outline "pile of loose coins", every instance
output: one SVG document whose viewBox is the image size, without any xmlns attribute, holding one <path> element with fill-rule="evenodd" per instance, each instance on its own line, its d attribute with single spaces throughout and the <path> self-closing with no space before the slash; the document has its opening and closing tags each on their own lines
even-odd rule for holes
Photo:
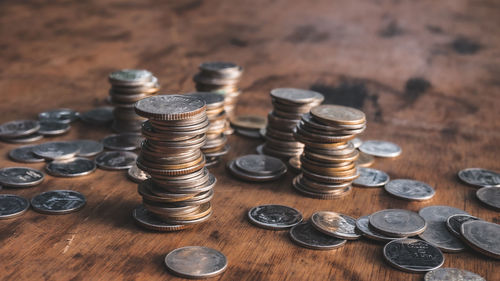
<svg viewBox="0 0 500 281">
<path fill-rule="evenodd" d="M 159 231 L 174 231 L 183 229 L 192 224 L 199 223 L 208 219 L 212 212 L 210 200 L 213 196 L 213 188 L 216 182 L 215 178 L 205 167 L 205 158 L 200 149 L 206 142 L 206 132 L 209 126 L 206 111 L 205 101 L 185 95 L 160 95 L 144 99 L 136 103 L 135 108 L 136 114 L 149 119 L 142 125 L 142 133 L 146 139 L 143 143 L 140 155 L 137 160 L 137 166 L 151 177 L 138 185 L 138 192 L 143 198 L 143 204 L 134 210 L 133 215 L 136 221 L 142 226 Z"/>
<path fill-rule="evenodd" d="M 331 199 L 346 195 L 351 189 L 351 182 L 359 176 L 354 163 L 358 156 L 358 152 L 350 141 L 366 128 L 366 119 L 364 113 L 356 109 L 342 106 L 328 105 L 321 105 L 311 109 L 310 113 L 304 114 L 300 122 L 294 130 L 295 139 L 305 144 L 304 152 L 300 159 L 302 173 L 293 179 L 293 187 L 302 194 L 310 197 L 322 199 Z"/>
<path fill-rule="evenodd" d="M 108 79 L 111 85 L 111 89 L 109 91 L 109 99 L 114 108 L 113 112 L 114 120 L 112 127 L 114 131 L 121 132 L 137 132 L 141 130 L 141 125 L 145 120 L 145 119 L 136 115 L 134 111 L 134 105 L 137 101 L 155 94 L 159 91 L 160 87 L 158 83 L 158 79 L 150 72 L 146 70 L 126 69 L 113 72 L 109 75 Z"/>
<path fill-rule="evenodd" d="M 246 181 L 257 182 L 273 181 L 279 179 L 286 173 L 287 169 L 286 165 L 279 159 L 271 156 L 263 155 L 250 154 L 238 158 L 228 162 L 227 167 L 231 174 L 238 178 Z"/>
</svg>

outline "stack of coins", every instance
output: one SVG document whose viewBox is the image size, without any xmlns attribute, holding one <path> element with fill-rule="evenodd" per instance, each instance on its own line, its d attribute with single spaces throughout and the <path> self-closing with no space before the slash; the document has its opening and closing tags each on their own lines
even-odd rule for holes
<svg viewBox="0 0 500 281">
<path fill-rule="evenodd" d="M 223 95 L 225 99 L 224 106 L 225 110 L 228 115 L 232 115 L 237 101 L 237 99 L 241 92 L 237 86 L 243 71 L 242 67 L 230 62 L 204 62 L 199 67 L 199 72 L 194 75 L 193 79 L 196 84 L 196 90 L 202 92 L 215 92 Z"/>
<path fill-rule="evenodd" d="M 313 91 L 290 88 L 279 88 L 271 90 L 270 94 L 272 99 L 273 111 L 269 113 L 267 126 L 263 134 L 266 140 L 265 144 L 259 148 L 263 153 L 277 157 L 284 158 L 288 158 L 302 154 L 304 145 L 298 141 L 294 140 L 293 130 L 300 120 L 302 115 L 309 112 L 311 108 L 320 104 L 324 99 L 323 95 Z"/>
<path fill-rule="evenodd" d="M 321 105 L 311 109 L 310 113 L 303 115 L 301 120 L 294 130 L 295 139 L 305 144 L 304 154 L 300 156 L 302 173 L 293 179 L 293 187 L 301 193 L 314 198 L 331 199 L 346 195 L 351 189 L 351 182 L 359 176 L 354 162 L 358 156 L 358 152 L 349 140 L 353 138 L 364 130 L 366 126 L 365 114 L 357 109 L 342 106 L 330 105 Z"/>
<path fill-rule="evenodd" d="M 137 160 L 137 166 L 152 177 L 139 184 L 138 190 L 143 199 L 144 206 L 138 207 L 147 209 L 148 215 L 139 209 L 134 211 L 134 217 L 142 226 L 162 231 L 173 231 L 182 229 L 191 224 L 203 222 L 212 214 L 210 201 L 213 196 L 213 187 L 216 181 L 215 177 L 205 168 L 205 158 L 200 148 L 204 146 L 206 139 L 205 133 L 209 128 L 205 102 L 197 98 L 183 95 L 160 95 L 144 99 L 136 103 L 135 110 L 138 115 L 150 119 L 142 125 L 142 132 L 146 139 L 143 143 L 141 153 Z"/>
<path fill-rule="evenodd" d="M 212 166 L 220 162 L 220 157 L 228 153 L 229 149 L 229 145 L 227 145 L 227 138 L 224 132 L 230 129 L 229 121 L 224 109 L 224 97 L 220 94 L 208 92 L 198 92 L 187 94 L 188 95 L 205 101 L 206 105 L 206 113 L 209 124 L 208 130 L 206 133 L 206 143 L 201 149 L 206 158 L 206 167 Z"/>
<path fill-rule="evenodd" d="M 114 120 L 112 127 L 116 132 L 137 132 L 141 130 L 141 125 L 146 119 L 138 116 L 134 111 L 134 105 L 137 101 L 155 94 L 159 91 L 158 79 L 150 72 L 146 70 L 124 69 L 110 73 L 108 78 L 112 88 L 109 91 L 109 99 L 114 108 L 113 112 Z"/>
</svg>

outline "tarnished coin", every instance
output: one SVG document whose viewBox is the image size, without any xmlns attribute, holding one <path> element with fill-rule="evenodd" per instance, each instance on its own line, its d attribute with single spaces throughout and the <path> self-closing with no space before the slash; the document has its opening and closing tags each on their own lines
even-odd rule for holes
<svg viewBox="0 0 500 281">
<path fill-rule="evenodd" d="M 44 174 L 38 170 L 30 168 L 24 167 L 8 167 L 0 169 L 0 185 L 7 187 L 29 187 L 37 185 L 41 183 L 44 179 Z"/>
<path fill-rule="evenodd" d="M 145 228 L 152 230 L 168 232 L 181 230 L 187 228 L 187 225 L 179 224 L 178 225 L 166 223 L 144 207 L 144 205 L 140 205 L 133 210 L 133 217 L 137 223 Z"/>
<path fill-rule="evenodd" d="M 464 250 L 465 246 L 459 239 L 449 232 L 446 226 L 446 221 L 450 216 L 458 214 L 468 215 L 468 213 L 459 209 L 447 206 L 430 206 L 420 209 L 419 215 L 424 218 L 427 223 L 427 227 L 425 231 L 419 235 L 420 238 L 430 243 L 445 252 L 458 252 Z"/>
<path fill-rule="evenodd" d="M 146 118 L 158 120 L 183 120 L 197 115 L 205 111 L 206 107 L 205 101 L 201 100 L 197 98 L 183 95 L 157 95 L 140 100 L 135 105 L 135 110 L 138 115 Z"/>
<path fill-rule="evenodd" d="M 352 143 L 355 148 L 359 148 L 363 143 L 363 141 L 359 138 L 355 137 L 357 138 L 352 139 L 350 142 Z"/>
<path fill-rule="evenodd" d="M 496 259 L 500 259 L 500 225 L 480 220 L 466 222 L 461 225 L 461 233 L 464 240 L 470 247 L 479 252 L 483 254 Z"/>
<path fill-rule="evenodd" d="M 153 77 L 153 74 L 147 70 L 137 69 L 124 69 L 116 71 L 109 74 L 108 78 L 110 83 L 118 85 L 133 86 L 139 86 L 146 82 L 150 82 Z"/>
<path fill-rule="evenodd" d="M 189 246 L 176 249 L 167 254 L 165 258 L 165 264 L 169 271 L 178 276 L 185 278 L 207 278 L 219 275 L 227 268 L 227 258 L 223 253 L 211 248 L 199 246 Z"/>
<path fill-rule="evenodd" d="M 387 242 L 400 238 L 391 237 L 387 236 L 372 229 L 369 225 L 369 216 L 362 216 L 356 220 L 356 227 L 363 235 L 364 236 L 377 241 Z"/>
<path fill-rule="evenodd" d="M 457 214 L 451 216 L 447 218 L 446 223 L 447 229 L 453 234 L 460 239 L 461 235 L 461 225 L 466 222 L 476 220 L 481 220 L 478 218 L 473 216 L 461 214 Z"/>
<path fill-rule="evenodd" d="M 104 138 L 102 142 L 105 148 L 112 150 L 116 150 L 131 151 L 140 148 L 142 142 L 145 138 L 139 133 L 122 133 L 124 134 L 111 135 Z"/>
<path fill-rule="evenodd" d="M 478 187 L 493 186 L 500 186 L 500 174 L 496 172 L 484 169 L 478 168 L 470 168 L 462 170 L 458 173 L 458 177 L 464 182 L 470 185 Z"/>
<path fill-rule="evenodd" d="M 265 155 L 251 154 L 237 158 L 234 162 L 237 168 L 246 173 L 263 176 L 274 175 L 281 173 L 286 170 L 286 166 L 280 159 Z"/>
<path fill-rule="evenodd" d="M 369 217 L 370 226 L 376 230 L 386 235 L 394 237 L 406 237 L 419 234 L 425 231 L 427 224 L 425 220 L 421 216 L 414 212 L 402 209 L 386 209 L 374 213 Z"/>
<path fill-rule="evenodd" d="M 77 144 L 70 142 L 47 142 L 38 145 L 33 148 L 33 153 L 43 158 L 53 160 L 68 159 L 73 157 L 79 152 L 80 148 Z"/>
<path fill-rule="evenodd" d="M 329 250 L 337 248 L 343 246 L 346 242 L 346 240 L 333 237 L 320 232 L 314 228 L 310 222 L 303 222 L 296 225 L 290 229 L 290 237 L 292 241 L 301 246 L 306 248 L 320 250 Z"/>
<path fill-rule="evenodd" d="M 415 239 L 405 238 L 391 241 L 385 245 L 383 251 L 384 257 L 389 264 L 398 269 L 408 272 L 416 272 L 416 273 L 434 270 L 442 266 L 444 262 L 444 256 L 440 250 L 432 245 L 425 241 Z"/>
<path fill-rule="evenodd" d="M 98 154 L 103 151 L 103 144 L 100 142 L 93 140 L 76 140 L 72 142 L 78 145 L 80 149 L 78 153 L 77 152 L 77 156 L 86 157 L 90 157 Z"/>
<path fill-rule="evenodd" d="M 424 277 L 424 281 L 487 281 L 484 278 L 474 273 L 462 269 L 452 268 L 439 268 L 432 271 L 427 272 Z"/>
<path fill-rule="evenodd" d="M 356 166 L 361 167 L 367 167 L 371 166 L 374 162 L 375 160 L 373 156 L 366 154 L 362 152 L 359 152 L 358 157 L 355 161 Z"/>
<path fill-rule="evenodd" d="M 95 171 L 96 167 L 95 162 L 86 158 L 82 158 L 76 157 L 78 158 L 74 158 L 62 160 L 56 160 L 51 162 L 46 165 L 46 169 L 49 174 L 53 176 L 60 177 L 75 177 L 87 175 Z"/>
<path fill-rule="evenodd" d="M 44 158 L 40 157 L 33 153 L 33 148 L 37 145 L 25 145 L 27 146 L 22 146 L 14 149 L 9 152 L 9 157 L 13 160 L 17 162 L 30 163 L 45 162 Z"/>
<path fill-rule="evenodd" d="M 40 121 L 52 122 L 67 123 L 65 124 L 70 123 L 74 121 L 79 118 L 78 117 L 79 113 L 74 111 L 75 110 L 65 108 L 61 108 L 43 112 L 38 115 L 38 117 Z"/>
<path fill-rule="evenodd" d="M 11 121 L 0 125 L 0 138 L 13 138 L 31 135 L 39 130 L 40 126 L 39 122 L 34 120 L 18 120 L 14 121 Z"/>
<path fill-rule="evenodd" d="M 397 145 L 393 143 L 385 141 L 374 140 L 364 141 L 363 143 L 359 148 L 360 151 L 367 154 L 378 157 L 396 157 L 400 155 L 402 151 L 400 147 Z"/>
<path fill-rule="evenodd" d="M 277 99 L 281 101 L 288 102 L 294 104 L 307 104 L 315 102 L 320 103 L 324 100 L 324 96 L 317 92 L 308 90 L 292 88 L 277 88 L 270 91 L 271 97 Z"/>
<path fill-rule="evenodd" d="M 484 187 L 476 191 L 476 197 L 483 203 L 495 209 L 500 210 L 500 187 Z"/>
<path fill-rule="evenodd" d="M 353 181 L 353 184 L 357 186 L 368 187 L 377 187 L 384 186 L 389 180 L 390 179 L 388 175 L 384 172 L 379 170 L 368 168 L 358 167 L 357 169 L 360 175 L 358 178 Z"/>
<path fill-rule="evenodd" d="M 97 125 L 103 125 L 110 124 L 113 120 L 114 119 L 113 112 L 113 107 L 107 106 L 102 107 L 96 108 L 80 114 L 80 119 L 85 122 L 90 124 Z"/>
<path fill-rule="evenodd" d="M 322 122 L 327 124 L 338 125 L 356 125 L 364 123 L 366 120 L 365 114 L 361 111 L 354 108 L 344 106 L 327 104 L 329 105 L 321 105 L 311 108 L 310 114 L 316 119 Z"/>
<path fill-rule="evenodd" d="M 254 224 L 260 227 L 268 229 L 279 230 L 287 229 L 296 225 L 302 221 L 302 214 L 297 210 L 293 208 L 285 206 L 279 205 L 261 205 L 253 208 L 249 210 L 248 215 L 249 220 Z"/>
<path fill-rule="evenodd" d="M 14 218 L 19 216 L 23 214 L 28 210 L 29 206 L 29 201 L 24 198 L 16 195 L 6 194 L 0 194 L 0 220 Z"/>
<path fill-rule="evenodd" d="M 234 116 L 230 121 L 232 126 L 242 129 L 249 129 L 258 130 L 262 128 L 266 127 L 267 123 L 267 118 L 263 116 L 253 115 L 237 115 L 239 116 Z M 259 133 L 258 131 L 256 132 Z"/>
<path fill-rule="evenodd" d="M 37 195 L 31 199 L 31 204 L 34 210 L 41 213 L 48 214 L 65 214 L 77 211 L 84 207 L 86 200 L 84 196 L 80 193 L 76 191 L 68 190 L 54 190 L 41 193 Z"/>
<path fill-rule="evenodd" d="M 314 213 L 311 217 L 311 223 L 315 228 L 321 232 L 334 237 L 342 239 L 350 240 L 354 240 L 360 238 L 361 234 L 356 231 L 356 220 L 351 217 L 346 215 L 328 211 L 322 211 Z"/>
<path fill-rule="evenodd" d="M 402 199 L 409 200 L 422 201 L 430 199 L 434 196 L 435 192 L 433 188 L 425 183 L 419 181 L 406 179 L 396 179 L 388 182 L 385 186 L 385 190 L 392 195 Z"/>
<path fill-rule="evenodd" d="M 137 157 L 137 154 L 127 151 L 109 151 L 100 154 L 96 157 L 95 162 L 97 166 L 104 169 L 113 170 L 119 170 L 128 169 L 132 167 L 136 161 Z"/>
<path fill-rule="evenodd" d="M 139 183 L 151 177 L 150 176 L 147 172 L 146 172 L 137 167 L 136 163 L 134 163 L 132 167 L 128 169 L 128 171 L 127 176 L 133 181 L 137 183 Z"/>
<path fill-rule="evenodd" d="M 44 135 L 45 136 L 52 136 L 61 135 L 69 131 L 71 127 L 68 123 L 64 123 L 51 121 L 41 121 L 40 124 L 40 128 L 37 133 Z"/>
</svg>

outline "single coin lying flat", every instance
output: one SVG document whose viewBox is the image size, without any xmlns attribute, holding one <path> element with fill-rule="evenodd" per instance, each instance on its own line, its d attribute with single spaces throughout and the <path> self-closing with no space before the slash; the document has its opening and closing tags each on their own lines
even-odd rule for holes
<svg viewBox="0 0 500 281">
<path fill-rule="evenodd" d="M 441 251 L 436 247 L 425 241 L 415 239 L 405 238 L 391 241 L 384 246 L 383 252 L 385 260 L 392 266 L 403 271 L 419 273 L 434 270 L 442 266 L 444 262 L 444 257 Z"/>
<path fill-rule="evenodd" d="M 227 258 L 223 253 L 211 248 L 199 246 L 188 246 L 176 249 L 167 254 L 165 258 L 165 265 L 169 271 L 178 276 L 185 278 L 207 278 L 216 276 L 222 273 L 227 267 Z"/>
<path fill-rule="evenodd" d="M 86 203 L 85 197 L 80 193 L 76 191 L 68 190 L 54 190 L 41 193 L 37 195 L 31 199 L 31 205 L 35 211 L 46 214 L 66 214 L 70 213 L 75 212 L 83 208 Z"/>
<path fill-rule="evenodd" d="M 263 228 L 276 230 L 280 230 L 287 229 L 296 225 L 302 221 L 302 214 L 297 210 L 293 208 L 287 206 L 277 205 L 262 205 L 260 206 L 256 206 L 249 210 L 248 215 L 249 220 L 255 225 Z"/>
</svg>

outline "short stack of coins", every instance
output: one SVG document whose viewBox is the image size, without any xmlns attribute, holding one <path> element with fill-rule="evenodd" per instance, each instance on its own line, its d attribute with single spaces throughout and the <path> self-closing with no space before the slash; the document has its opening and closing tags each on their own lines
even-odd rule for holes
<svg viewBox="0 0 500 281">
<path fill-rule="evenodd" d="M 224 106 L 226 113 L 231 116 L 234 110 L 237 100 L 237 99 L 241 92 L 237 85 L 243 72 L 243 68 L 242 67 L 230 62 L 204 62 L 199 67 L 199 72 L 194 75 L 193 79 L 196 84 L 196 90 L 202 92 L 214 92 L 223 95 L 225 99 Z"/>
<path fill-rule="evenodd" d="M 134 112 L 134 105 L 137 101 L 155 94 L 159 91 L 160 87 L 158 83 L 158 79 L 150 72 L 146 70 L 125 69 L 113 72 L 109 75 L 108 79 L 111 85 L 109 92 L 109 99 L 114 108 L 113 112 L 114 120 L 112 127 L 115 132 L 139 132 L 141 129 L 141 125 L 146 119 L 139 116 Z"/>
<path fill-rule="evenodd" d="M 266 141 L 262 148 L 262 153 L 281 158 L 288 158 L 302 154 L 304 144 L 294 139 L 293 131 L 299 122 L 302 115 L 309 112 L 311 108 L 320 104 L 324 100 L 324 96 L 317 92 L 306 90 L 290 88 L 279 88 L 271 90 L 270 94 L 272 99 L 273 109 L 268 115 L 268 124 L 264 133 Z"/>
<path fill-rule="evenodd" d="M 227 145 L 227 138 L 225 133 L 230 127 L 229 121 L 224 109 L 224 96 L 216 93 L 208 92 L 194 92 L 186 95 L 206 101 L 206 114 L 208 119 L 209 125 L 206 135 L 206 143 L 201 149 L 206 158 L 206 167 L 212 166 L 220 162 L 220 157 L 228 153 L 229 149 L 229 145 Z"/>
<path fill-rule="evenodd" d="M 148 119 L 142 126 L 142 133 L 146 139 L 143 143 L 140 155 L 137 160 L 137 166 L 152 177 L 139 184 L 138 190 L 143 199 L 143 204 L 146 210 L 150 212 L 153 217 L 162 222 L 162 227 L 155 230 L 170 231 L 180 230 L 191 224 L 202 222 L 209 218 L 211 214 L 211 200 L 216 179 L 205 167 L 205 157 L 200 149 L 205 144 L 206 138 L 205 133 L 209 128 L 205 101 L 185 95 L 159 95 L 144 99 L 136 103 L 135 108 L 137 114 Z"/>
<path fill-rule="evenodd" d="M 294 135 L 297 140 L 305 144 L 304 152 L 300 158 L 302 173 L 293 179 L 293 187 L 302 194 L 310 197 L 322 199 L 332 199 L 346 195 L 352 188 L 352 181 L 359 176 L 355 164 L 359 152 L 355 148 L 353 144 L 349 141 L 366 128 L 366 117 L 362 111 L 349 107 L 333 105 L 321 105 L 311 109 L 310 113 L 304 114 L 294 131 Z"/>
</svg>

